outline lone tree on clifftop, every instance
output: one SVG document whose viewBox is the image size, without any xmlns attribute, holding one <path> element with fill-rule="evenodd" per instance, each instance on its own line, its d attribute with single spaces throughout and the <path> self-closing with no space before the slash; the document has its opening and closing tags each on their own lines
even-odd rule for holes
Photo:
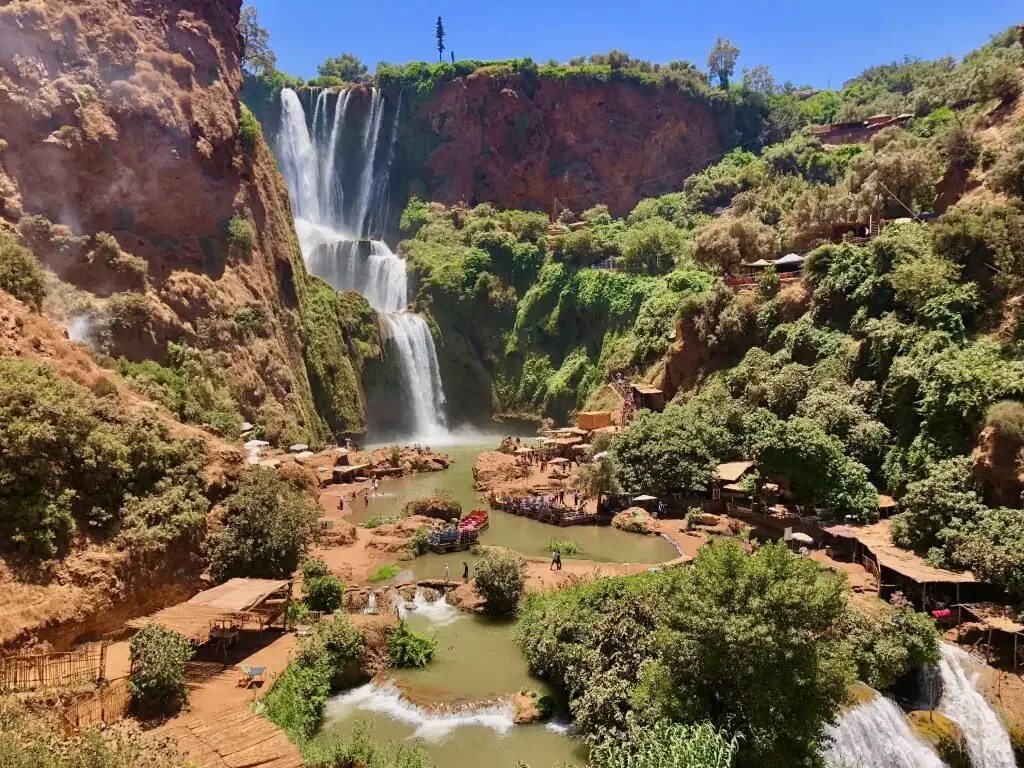
<svg viewBox="0 0 1024 768">
<path fill-rule="evenodd" d="M 435 34 L 437 43 L 437 47 L 439 59 L 439 64 L 442 60 L 442 56 L 445 49 L 444 41 L 445 33 L 441 15 L 437 17 L 436 28 Z"/>
<path fill-rule="evenodd" d="M 729 85 L 729 80 L 735 69 L 736 61 L 741 51 L 726 38 L 719 36 L 709 54 L 707 62 L 710 74 L 718 78 L 721 89 L 727 89 Z"/>
<path fill-rule="evenodd" d="M 269 45 L 269 34 L 267 30 L 259 26 L 256 8 L 249 6 L 242 9 L 239 22 L 239 31 L 241 35 L 243 48 L 243 68 L 248 74 L 258 75 L 264 72 L 273 72 L 276 67 L 276 57 Z"/>
</svg>

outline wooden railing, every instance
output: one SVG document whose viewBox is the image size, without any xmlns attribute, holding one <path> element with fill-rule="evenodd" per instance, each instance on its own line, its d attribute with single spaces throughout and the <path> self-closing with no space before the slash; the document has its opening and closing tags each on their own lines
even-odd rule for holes
<svg viewBox="0 0 1024 768">
<path fill-rule="evenodd" d="M 119 678 L 95 691 L 92 696 L 74 701 L 64 710 L 63 715 L 68 727 L 77 730 L 115 723 L 126 717 L 130 709 L 131 701 L 127 678 Z"/>
<path fill-rule="evenodd" d="M 14 655 L 0 658 L 0 692 L 12 693 L 71 686 L 98 682 L 103 678 L 105 664 L 106 642 L 88 644 L 83 649 L 67 652 Z"/>
</svg>

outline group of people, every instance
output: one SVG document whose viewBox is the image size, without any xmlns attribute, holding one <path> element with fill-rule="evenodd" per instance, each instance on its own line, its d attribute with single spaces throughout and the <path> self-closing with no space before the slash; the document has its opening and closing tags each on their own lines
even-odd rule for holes
<svg viewBox="0 0 1024 768">
<path fill-rule="evenodd" d="M 464 583 L 468 583 L 470 576 L 470 567 L 467 561 L 463 561 L 463 573 L 462 578 Z M 445 582 L 450 582 L 450 570 L 447 561 L 444 565 L 444 576 Z"/>
<path fill-rule="evenodd" d="M 500 507 L 509 511 L 523 513 L 535 513 L 553 511 L 578 511 L 583 507 L 584 501 L 578 491 L 568 492 L 563 489 L 556 493 L 518 498 L 507 496 L 498 497 L 497 502 Z M 571 500 L 571 506 L 566 502 Z"/>
</svg>

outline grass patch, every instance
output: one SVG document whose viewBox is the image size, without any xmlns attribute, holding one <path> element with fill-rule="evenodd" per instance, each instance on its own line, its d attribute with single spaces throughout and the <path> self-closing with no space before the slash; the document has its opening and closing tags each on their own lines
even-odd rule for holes
<svg viewBox="0 0 1024 768">
<path fill-rule="evenodd" d="M 400 569 L 398 565 L 393 564 L 389 564 L 380 567 L 369 579 L 373 584 L 391 579 L 398 575 Z"/>
<path fill-rule="evenodd" d="M 563 556 L 577 556 L 582 553 L 582 549 L 575 540 L 562 540 L 555 538 L 550 538 L 545 547 L 548 552 L 553 552 L 557 549 Z"/>
</svg>

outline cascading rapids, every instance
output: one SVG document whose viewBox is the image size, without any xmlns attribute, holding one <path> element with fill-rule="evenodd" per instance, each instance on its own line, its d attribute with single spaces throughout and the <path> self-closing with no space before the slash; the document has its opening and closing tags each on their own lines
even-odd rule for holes
<svg viewBox="0 0 1024 768">
<path fill-rule="evenodd" d="M 383 317 L 389 349 L 395 354 L 404 405 L 408 406 L 411 437 L 433 442 L 446 436 L 444 391 L 433 338 L 425 319 L 408 310 L 409 294 L 406 264 L 383 241 L 369 237 L 386 219 L 387 179 L 393 154 L 398 115 L 396 109 L 388 139 L 381 136 L 387 104 L 376 87 L 370 91 L 370 105 L 362 112 L 354 108 L 355 91 L 318 91 L 308 110 L 294 89 L 284 89 L 281 94 L 281 124 L 275 148 L 291 196 L 303 258 L 310 273 L 326 280 L 334 289 L 359 291 Z M 345 168 L 345 157 L 355 162 L 355 167 Z"/>
<path fill-rule="evenodd" d="M 932 750 L 912 732 L 902 712 L 897 705 L 880 694 L 876 694 L 871 700 L 847 712 L 835 727 L 829 727 L 829 736 L 832 742 L 825 755 L 826 765 L 832 768 L 946 768 L 945 764 Z"/>
</svg>

